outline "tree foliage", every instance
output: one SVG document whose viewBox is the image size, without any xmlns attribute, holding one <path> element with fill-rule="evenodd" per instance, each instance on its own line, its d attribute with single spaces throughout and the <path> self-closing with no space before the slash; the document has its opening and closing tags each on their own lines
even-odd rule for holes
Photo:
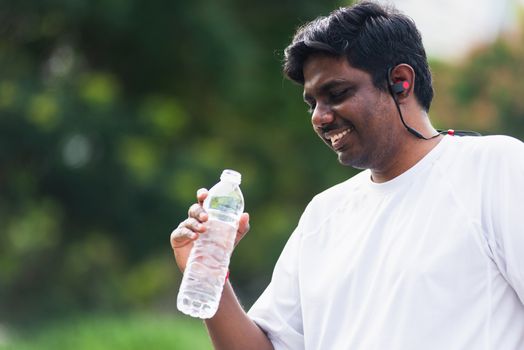
<svg viewBox="0 0 524 350">
<path fill-rule="evenodd" d="M 168 241 L 171 230 L 187 215 L 187 207 L 194 201 L 196 188 L 213 186 L 223 168 L 234 168 L 243 174 L 242 186 L 253 229 L 234 254 L 231 277 L 248 305 L 268 281 L 273 264 L 306 203 L 316 193 L 356 173 L 337 164 L 336 156 L 320 143 L 312 131 L 299 88 L 284 79 L 280 72 L 282 52 L 298 24 L 334 9 L 340 3 L 290 0 L 280 1 L 202 1 L 134 0 L 121 1 L 3 0 L 0 9 L 0 316 L 7 320 L 46 317 L 84 309 L 117 310 L 130 307 L 173 306 L 179 277 Z M 524 138 L 522 90 L 523 50 L 502 40 L 477 52 L 461 65 L 433 64 L 437 89 L 434 114 L 438 126 L 475 128 L 492 133 L 502 131 Z"/>
<path fill-rule="evenodd" d="M 345 169 L 333 170 L 335 158 L 315 142 L 299 95 L 300 89 L 282 81 L 280 67 L 281 53 L 296 25 L 318 13 L 326 13 L 333 3 L 318 5 L 296 1 L 240 2 L 142 0 L 124 1 L 3 1 L 0 6 L 0 255 L 0 314 L 6 319 L 57 315 L 80 309 L 115 309 L 165 302 L 162 296 L 167 295 L 172 306 L 179 274 L 173 262 L 168 240 L 171 229 L 187 215 L 187 208 L 195 199 L 195 189 L 214 185 L 223 168 L 238 169 L 244 176 L 243 188 L 254 228 L 235 258 L 234 279 L 246 292 L 253 281 L 268 279 L 269 270 L 304 205 L 314 192 L 343 176 Z M 319 159 L 312 167 L 312 157 Z"/>
</svg>

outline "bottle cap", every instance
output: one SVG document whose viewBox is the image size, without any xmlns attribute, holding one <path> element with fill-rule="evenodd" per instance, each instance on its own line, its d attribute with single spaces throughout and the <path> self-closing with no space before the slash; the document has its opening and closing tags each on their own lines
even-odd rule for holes
<svg viewBox="0 0 524 350">
<path fill-rule="evenodd" d="M 220 180 L 223 181 L 227 181 L 233 183 L 237 185 L 240 185 L 241 181 L 241 175 L 239 172 L 232 170 L 228 169 L 224 169 L 220 177 Z"/>
</svg>

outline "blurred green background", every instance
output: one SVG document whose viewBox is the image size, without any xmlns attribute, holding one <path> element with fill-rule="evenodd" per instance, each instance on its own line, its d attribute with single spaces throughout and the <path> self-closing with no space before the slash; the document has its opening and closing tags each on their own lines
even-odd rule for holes
<svg viewBox="0 0 524 350">
<path fill-rule="evenodd" d="M 242 188 L 253 229 L 234 253 L 230 277 L 244 305 L 248 307 L 268 283 L 273 265 L 306 204 L 314 194 L 356 173 L 340 166 L 335 157 L 313 134 L 299 88 L 283 78 L 280 70 L 282 53 L 298 24 L 350 2 L 338 1 L 271 0 L 267 1 L 77 0 L 0 0 L 0 349 L 208 349 L 210 345 L 201 322 L 180 316 L 174 302 L 181 277 L 173 259 L 168 237 L 171 231 L 185 216 L 198 188 L 213 186 L 224 168 L 236 169 L 243 174 Z M 478 48 L 458 63 L 431 61 L 437 91 L 430 117 L 437 128 L 474 129 L 486 134 L 505 133 L 524 140 L 524 41 L 521 32 Z"/>
</svg>

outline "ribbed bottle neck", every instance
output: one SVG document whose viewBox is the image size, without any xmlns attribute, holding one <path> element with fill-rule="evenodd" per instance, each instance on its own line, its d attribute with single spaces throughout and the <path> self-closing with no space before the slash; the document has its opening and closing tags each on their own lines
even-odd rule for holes
<svg viewBox="0 0 524 350">
<path fill-rule="evenodd" d="M 229 169 L 225 169 L 222 173 L 219 180 L 231 183 L 236 185 L 240 185 L 241 181 L 241 175 L 239 172 Z"/>
</svg>

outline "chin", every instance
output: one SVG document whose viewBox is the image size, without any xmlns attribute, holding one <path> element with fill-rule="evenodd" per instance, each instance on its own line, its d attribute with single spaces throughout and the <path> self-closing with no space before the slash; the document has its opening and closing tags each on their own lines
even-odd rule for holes
<svg viewBox="0 0 524 350">
<path fill-rule="evenodd" d="M 343 153 L 339 153 L 338 156 L 338 160 L 341 165 L 355 168 L 361 170 L 370 168 L 370 166 L 369 161 L 360 157 L 361 158 L 352 157 L 348 155 Z"/>
</svg>

